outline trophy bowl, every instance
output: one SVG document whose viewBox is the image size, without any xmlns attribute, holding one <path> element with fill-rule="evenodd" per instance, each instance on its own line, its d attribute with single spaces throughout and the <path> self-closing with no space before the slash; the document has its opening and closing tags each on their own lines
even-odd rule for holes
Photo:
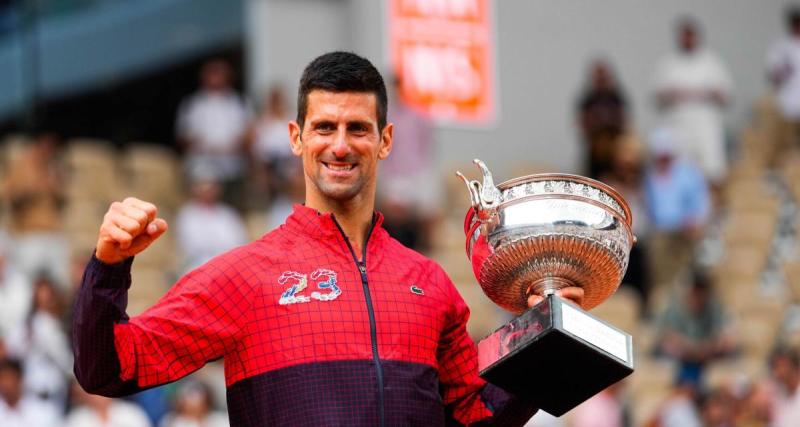
<svg viewBox="0 0 800 427">
<path fill-rule="evenodd" d="M 576 286 L 584 289 L 583 309 L 588 310 L 601 303 L 616 291 L 627 268 L 629 253 L 635 239 L 631 231 L 631 212 L 626 202 L 616 191 L 607 185 L 589 178 L 566 174 L 535 174 L 512 179 L 494 187 L 490 173 L 482 161 L 475 159 L 484 176 L 483 184 L 468 180 L 458 173 L 470 189 L 472 205 L 465 218 L 466 250 L 476 277 L 485 294 L 495 303 L 517 315 L 527 310 L 527 299 L 530 294 L 546 295 L 566 286 Z"/>
</svg>

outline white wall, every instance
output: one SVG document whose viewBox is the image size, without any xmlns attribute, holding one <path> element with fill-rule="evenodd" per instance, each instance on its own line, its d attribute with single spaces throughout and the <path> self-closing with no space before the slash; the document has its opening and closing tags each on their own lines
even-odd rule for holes
<svg viewBox="0 0 800 427">
<path fill-rule="evenodd" d="M 474 157 L 485 159 L 500 178 L 509 178 L 511 166 L 521 160 L 550 164 L 561 172 L 579 172 L 581 151 L 574 125 L 574 103 L 584 79 L 586 64 L 599 53 L 611 59 L 633 105 L 634 122 L 641 132 L 650 128 L 657 122 L 648 96 L 655 60 L 673 48 L 673 26 L 676 17 L 688 12 L 703 23 L 708 44 L 718 51 L 730 68 L 736 85 L 734 104 L 729 115 L 732 123 L 741 125 L 752 102 L 766 91 L 763 69 L 765 52 L 770 43 L 782 34 L 785 2 L 781 0 L 674 0 L 670 1 L 614 0 L 495 0 L 500 121 L 491 129 L 439 128 L 439 163 L 443 173 L 449 173 L 455 164 L 464 164 Z M 261 60 L 254 58 L 251 73 L 259 84 L 278 78 L 286 80 L 294 91 L 303 66 L 317 54 L 335 48 L 346 48 L 367 56 L 383 69 L 387 69 L 384 36 L 384 8 L 381 0 L 250 0 L 251 4 L 261 4 L 261 16 L 249 15 L 266 23 L 254 36 L 250 51 L 267 52 Z"/>
</svg>

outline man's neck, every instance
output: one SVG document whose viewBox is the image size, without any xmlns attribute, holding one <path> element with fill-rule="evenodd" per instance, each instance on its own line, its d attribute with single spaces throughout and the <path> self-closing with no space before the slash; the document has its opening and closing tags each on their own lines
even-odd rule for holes
<svg viewBox="0 0 800 427">
<path fill-rule="evenodd" d="M 369 202 L 353 200 L 341 203 L 335 202 L 330 202 L 326 203 L 307 199 L 305 205 L 324 213 L 332 213 L 349 242 L 357 258 L 361 260 L 368 233 L 372 224 L 374 209 L 374 200 Z"/>
</svg>

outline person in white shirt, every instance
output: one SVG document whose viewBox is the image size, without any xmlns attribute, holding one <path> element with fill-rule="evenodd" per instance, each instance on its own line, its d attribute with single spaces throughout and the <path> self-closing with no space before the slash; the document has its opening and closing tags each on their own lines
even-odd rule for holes
<svg viewBox="0 0 800 427">
<path fill-rule="evenodd" d="M 230 206 L 220 201 L 220 188 L 216 180 L 214 172 L 208 169 L 199 169 L 193 172 L 192 195 L 191 199 L 180 208 L 175 220 L 176 236 L 178 246 L 183 255 L 183 271 L 188 271 L 203 264 L 212 258 L 235 247 L 246 244 L 248 240 L 246 228 L 242 219 L 238 212 Z"/>
<path fill-rule="evenodd" d="M 65 427 L 153 427 L 143 409 L 136 405 L 121 399 L 113 399 L 97 395 L 91 395 L 85 392 L 77 383 L 73 381 L 73 397 L 80 405 L 71 410 L 67 417 Z"/>
<path fill-rule="evenodd" d="M 248 137 L 249 149 L 254 168 L 253 173 L 261 182 L 261 188 L 267 192 L 270 200 L 281 195 L 285 190 L 286 185 L 290 178 L 289 174 L 294 170 L 299 163 L 294 157 L 291 151 L 289 138 L 286 128 L 287 124 L 291 119 L 283 87 L 279 85 L 273 85 L 266 94 L 263 110 L 260 116 L 251 126 Z"/>
<path fill-rule="evenodd" d="M 229 427 L 229 424 L 227 415 L 219 411 L 214 410 L 210 388 L 203 383 L 190 380 L 183 384 L 177 392 L 175 407 L 175 411 L 167 415 L 161 422 L 159 427 Z"/>
<path fill-rule="evenodd" d="M 769 360 L 769 366 L 772 379 L 772 419 L 770 425 L 774 427 L 792 427 L 800 425 L 800 356 L 796 350 L 788 347 L 778 347 L 771 354 Z"/>
<path fill-rule="evenodd" d="M 179 109 L 176 127 L 178 142 L 187 152 L 187 172 L 199 167 L 210 167 L 218 171 L 220 180 L 226 188 L 226 197 L 235 198 L 233 194 L 243 179 L 244 169 L 244 141 L 249 119 L 249 114 L 245 102 L 232 87 L 232 69 L 226 61 L 214 60 L 203 65 L 201 72 L 201 87 L 196 93 L 182 103 Z"/>
<path fill-rule="evenodd" d="M 23 372 L 21 363 L 14 359 L 0 359 L 0 426 L 7 427 L 54 427 L 59 426 L 59 414 L 52 406 L 42 403 L 39 399 L 24 395 L 22 381 Z"/>
<path fill-rule="evenodd" d="M 7 337 L 16 326 L 22 322 L 29 311 L 30 307 L 32 291 L 32 286 L 27 277 L 16 269 L 13 265 L 9 263 L 6 243 L 4 239 L 0 238 L 0 337 Z"/>
<path fill-rule="evenodd" d="M 26 394 L 36 397 L 43 403 L 52 406 L 57 412 L 66 406 L 68 387 L 68 378 L 72 375 L 73 357 L 66 334 L 62 326 L 62 315 L 63 307 L 58 287 L 45 275 L 36 278 L 33 290 L 31 309 L 25 320 L 16 325 L 7 338 L 8 353 L 24 362 L 24 386 Z"/>
<path fill-rule="evenodd" d="M 791 143 L 797 144 L 800 133 L 800 7 L 795 6 L 787 11 L 787 21 L 789 33 L 788 37 L 778 41 L 769 50 L 767 60 L 768 72 L 770 79 L 777 91 L 777 102 L 780 113 L 785 121 L 788 132 L 785 136 L 789 141 L 780 141 L 784 144 Z"/>
<path fill-rule="evenodd" d="M 698 23 L 688 18 L 683 18 L 678 25 L 678 50 L 662 59 L 657 66 L 655 85 L 655 93 L 657 104 L 663 115 L 664 125 L 674 130 L 684 144 L 680 149 L 681 153 L 695 160 L 710 181 L 718 185 L 725 178 L 727 171 L 727 161 L 723 109 L 729 104 L 732 90 L 732 81 L 728 70 L 716 54 L 701 45 L 701 33 Z"/>
</svg>

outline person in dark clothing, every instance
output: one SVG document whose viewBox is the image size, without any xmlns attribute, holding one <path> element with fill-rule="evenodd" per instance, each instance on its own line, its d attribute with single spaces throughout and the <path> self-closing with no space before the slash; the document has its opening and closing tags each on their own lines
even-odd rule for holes
<svg viewBox="0 0 800 427">
<path fill-rule="evenodd" d="M 587 86 L 578 103 L 578 123 L 587 152 L 586 163 L 587 173 L 594 178 L 600 177 L 611 169 L 615 150 L 619 138 L 625 131 L 627 127 L 627 102 L 624 94 L 617 83 L 609 63 L 603 59 L 595 59 L 589 69 L 589 78 Z"/>
</svg>

